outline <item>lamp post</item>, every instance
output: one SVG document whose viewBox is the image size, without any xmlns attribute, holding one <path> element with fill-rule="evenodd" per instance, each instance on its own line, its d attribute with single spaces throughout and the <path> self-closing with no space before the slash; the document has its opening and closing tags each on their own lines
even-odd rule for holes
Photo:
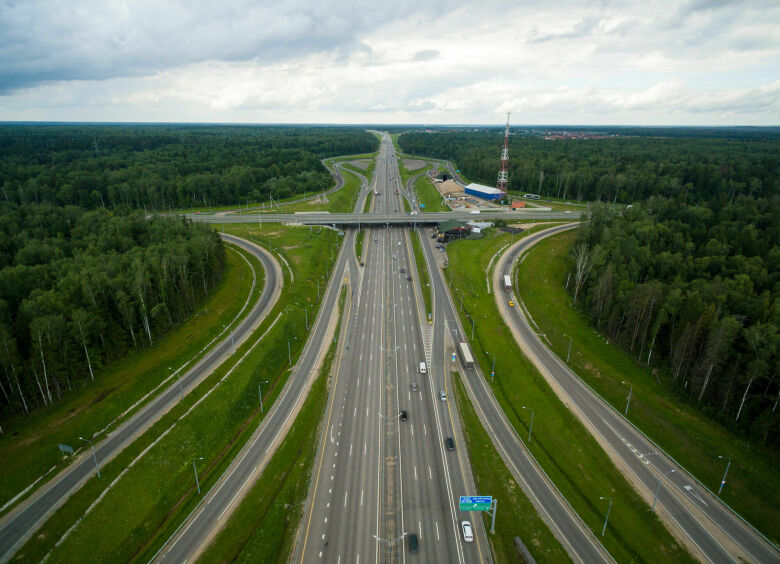
<svg viewBox="0 0 780 564">
<path fill-rule="evenodd" d="M 100 471 L 96 457 L 96 455 L 94 447 L 94 443 L 90 440 L 84 438 L 80 436 L 79 439 L 90 444 L 94 463 L 97 472 L 97 476 L 100 478 L 101 476 Z"/>
<path fill-rule="evenodd" d="M 291 367 L 292 367 L 291 354 L 290 342 L 296 340 L 297 338 L 298 337 L 294 337 L 287 340 L 288 350 L 288 360 Z"/>
<path fill-rule="evenodd" d="M 604 536 L 612 504 L 612 498 L 610 497 L 600 497 L 601 500 L 609 500 L 609 504 L 608 509 L 603 527 L 601 535 L 602 537 Z"/>
<path fill-rule="evenodd" d="M 261 411 L 261 413 L 264 413 L 263 405 L 262 392 L 261 388 L 262 384 L 266 384 L 270 382 L 268 380 L 264 380 L 264 381 L 259 382 L 258 387 L 259 396 Z"/>
<path fill-rule="evenodd" d="M 668 475 L 675 472 L 674 468 L 669 471 L 663 474 L 659 478 L 652 505 L 651 512 L 655 513 L 654 512 L 657 499 L 660 489 L 663 478 Z"/>
<path fill-rule="evenodd" d="M 494 353 L 492 356 L 491 381 L 492 384 L 495 372 L 495 359 L 496 357 Z M 491 353 L 490 353 L 486 351 L 486 355 L 490 358 Z"/>
<path fill-rule="evenodd" d="M 720 456 L 719 454 L 718 459 L 728 458 L 728 460 L 723 476 L 721 483 L 718 490 L 718 495 L 720 496 L 722 490 L 726 482 L 726 478 L 728 471 L 730 467 L 731 459 L 731 457 L 725 456 Z"/>
<path fill-rule="evenodd" d="M 196 460 L 202 460 L 205 458 L 201 457 L 197 457 L 197 458 L 192 459 L 192 464 L 195 476 L 196 485 L 198 493 L 199 494 L 201 494 L 201 489 L 200 489 L 198 476 L 196 464 Z"/>
<path fill-rule="evenodd" d="M 535 412 L 534 413 L 534 409 L 524 406 L 522 406 L 522 409 L 526 409 L 531 411 L 531 419 L 529 428 L 528 443 L 530 444 L 532 434 L 532 430 Z"/>
<path fill-rule="evenodd" d="M 629 391 L 627 399 L 627 401 L 624 414 L 627 415 L 632 394 L 632 390 L 633 388 L 632 384 L 629 383 L 623 380 L 622 384 L 630 386 L 629 387 Z"/>
</svg>

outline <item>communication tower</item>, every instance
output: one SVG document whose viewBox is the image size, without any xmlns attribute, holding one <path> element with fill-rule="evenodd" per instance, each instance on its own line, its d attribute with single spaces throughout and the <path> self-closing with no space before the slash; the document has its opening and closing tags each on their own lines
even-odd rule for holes
<svg viewBox="0 0 780 564">
<path fill-rule="evenodd" d="M 501 166 L 498 174 L 497 189 L 506 194 L 508 187 L 508 164 L 509 158 L 508 151 L 509 129 L 509 120 L 510 112 L 507 112 L 507 119 L 504 142 L 501 154 Z"/>
</svg>

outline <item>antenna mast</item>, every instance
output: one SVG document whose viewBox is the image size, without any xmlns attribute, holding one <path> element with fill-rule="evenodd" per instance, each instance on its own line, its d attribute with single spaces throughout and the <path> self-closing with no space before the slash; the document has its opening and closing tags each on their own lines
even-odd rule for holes
<svg viewBox="0 0 780 564">
<path fill-rule="evenodd" d="M 498 174 L 497 189 L 501 191 L 505 194 L 507 193 L 508 185 L 508 165 L 509 157 L 508 150 L 509 128 L 509 120 L 510 112 L 507 112 L 507 119 L 504 142 L 501 154 L 501 166 Z"/>
</svg>

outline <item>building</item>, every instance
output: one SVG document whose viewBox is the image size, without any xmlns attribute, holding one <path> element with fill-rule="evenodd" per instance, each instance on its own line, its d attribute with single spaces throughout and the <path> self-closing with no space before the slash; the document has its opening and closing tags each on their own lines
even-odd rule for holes
<svg viewBox="0 0 780 564">
<path fill-rule="evenodd" d="M 487 200 L 497 200 L 502 198 L 504 194 L 496 188 L 486 186 L 475 183 L 471 183 L 465 187 L 465 193 L 477 197 Z"/>
<path fill-rule="evenodd" d="M 511 202 L 511 209 L 514 210 L 519 209 L 526 208 L 526 202 L 522 201 L 518 201 L 516 200 Z"/>
</svg>

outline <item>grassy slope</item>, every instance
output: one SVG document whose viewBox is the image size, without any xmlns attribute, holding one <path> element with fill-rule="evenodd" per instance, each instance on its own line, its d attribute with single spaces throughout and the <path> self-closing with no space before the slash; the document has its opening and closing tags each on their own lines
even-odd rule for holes
<svg viewBox="0 0 780 564">
<path fill-rule="evenodd" d="M 432 302 L 430 282 L 425 260 L 422 252 L 421 241 L 421 237 L 425 235 L 421 229 L 411 233 L 412 243 L 416 266 L 425 305 L 425 309 L 427 313 L 432 313 Z"/>
<path fill-rule="evenodd" d="M 427 175 L 423 175 L 415 181 L 414 188 L 420 203 L 426 206 L 421 210 L 424 212 L 442 212 L 451 211 L 442 202 L 441 196 L 436 188 Z"/>
<path fill-rule="evenodd" d="M 507 469 L 482 426 L 468 397 L 459 376 L 454 374 L 455 391 L 464 434 L 477 490 L 481 492 L 488 492 L 499 501 L 500 510 L 497 514 L 495 535 L 488 535 L 495 560 L 500 563 L 518 561 L 514 541 L 518 535 L 536 560 L 541 563 L 548 562 L 555 563 L 571 561 L 568 555 L 546 525 Z M 485 529 L 489 531 L 491 518 L 487 513 L 482 513 Z"/>
<path fill-rule="evenodd" d="M 594 331 L 587 318 L 570 306 L 570 298 L 564 287 L 569 268 L 565 256 L 577 233 L 571 232 L 551 238 L 536 245 L 518 270 L 518 288 L 533 318 L 546 334 L 557 354 L 565 359 L 569 341 L 566 335 L 573 336 L 571 366 L 591 386 L 621 412 L 625 407 L 627 388 L 620 382 L 628 380 L 634 387 L 628 417 L 633 422 L 712 490 L 717 490 L 724 468 L 723 461 L 717 458 L 718 454 L 731 456 L 733 460 L 722 496 L 725 501 L 777 542 L 780 537 L 780 522 L 775 502 L 780 498 L 780 478 L 778 454 L 754 448 L 699 412 L 697 408 L 674 396 L 672 392 L 659 384 L 649 369 L 606 341 L 600 334 Z"/>
<path fill-rule="evenodd" d="M 316 440 L 320 421 L 327 402 L 327 384 L 336 350 L 337 338 L 330 345 L 319 374 L 289 432 L 263 473 L 198 562 L 240 562 L 267 563 L 286 562 L 292 549 L 296 530 L 302 516 L 313 464 L 317 448 Z M 340 312 L 343 308 L 346 288 L 342 288 Z M 341 318 L 334 334 L 339 336 Z"/>
<path fill-rule="evenodd" d="M 302 308 L 316 301 L 316 280 L 330 264 L 330 260 L 316 261 L 314 257 L 325 256 L 327 247 L 336 242 L 337 236 L 327 229 L 317 236 L 307 230 L 276 228 L 260 235 L 255 227 L 231 226 L 230 232 L 252 237 L 281 250 L 295 272 L 295 285 L 287 284 L 277 305 L 255 335 L 260 336 L 281 311 L 280 321 L 248 358 L 194 410 L 186 416 L 126 474 L 74 531 L 52 554 L 53 561 L 118 560 L 147 559 L 197 502 L 191 463 L 193 457 L 204 456 L 205 460 L 198 463 L 202 489 L 206 489 L 215 481 L 261 420 L 256 389 L 260 380 L 271 380 L 263 389 L 265 407 L 269 407 L 282 388 L 289 373 L 287 365 L 287 340 L 296 337 L 292 344 L 294 358 L 306 340 Z M 137 442 L 139 447 L 177 421 L 184 411 L 207 392 L 247 348 L 247 344 L 203 384 Z M 106 476 L 103 480 L 91 479 L 87 485 L 99 484 L 92 490 L 101 491 L 110 478 L 127 465 L 128 459 L 124 458 L 105 467 Z M 58 528 L 45 535 L 51 542 L 59 538 L 63 525 L 71 523 L 84 507 L 75 508 L 69 503 L 71 520 L 62 519 Z"/>
<path fill-rule="evenodd" d="M 153 347 L 132 353 L 112 365 L 97 371 L 95 383 L 81 391 L 69 395 L 64 402 L 22 418 L 17 418 L 4 423 L 3 448 L 3 463 L 0 467 L 0 505 L 5 503 L 53 466 L 64 467 L 70 460 L 61 458 L 56 444 L 63 443 L 78 448 L 82 446 L 78 436 L 89 437 L 106 426 L 168 376 L 168 366 L 177 368 L 196 354 L 233 319 L 240 310 L 251 286 L 252 274 L 245 261 L 236 254 L 228 250 L 225 274 L 220 284 L 190 318 L 158 340 Z M 263 268 L 257 268 L 259 288 L 263 282 Z M 256 294 L 252 303 L 260 296 Z"/>
<path fill-rule="evenodd" d="M 526 405 L 536 410 L 530 450 L 588 527 L 594 531 L 601 531 L 607 502 L 599 500 L 599 496 L 612 497 L 615 501 L 603 544 L 619 562 L 636 561 L 660 562 L 665 561 L 690 561 L 691 557 L 673 538 L 611 462 L 595 440 L 561 402 L 532 364 L 523 356 L 499 314 L 492 295 L 486 293 L 485 274 L 488 262 L 495 252 L 509 240 L 510 236 L 490 230 L 485 238 L 477 241 L 456 241 L 448 246 L 449 263 L 448 274 L 452 288 L 462 288 L 464 293 L 462 320 L 465 327 L 472 325 L 465 312 L 476 318 L 476 332 L 472 347 L 475 359 L 480 363 L 484 374 L 490 374 L 489 353 L 496 353 L 496 375 L 492 390 L 520 437 L 527 437 L 530 414 L 520 407 Z"/>
</svg>

